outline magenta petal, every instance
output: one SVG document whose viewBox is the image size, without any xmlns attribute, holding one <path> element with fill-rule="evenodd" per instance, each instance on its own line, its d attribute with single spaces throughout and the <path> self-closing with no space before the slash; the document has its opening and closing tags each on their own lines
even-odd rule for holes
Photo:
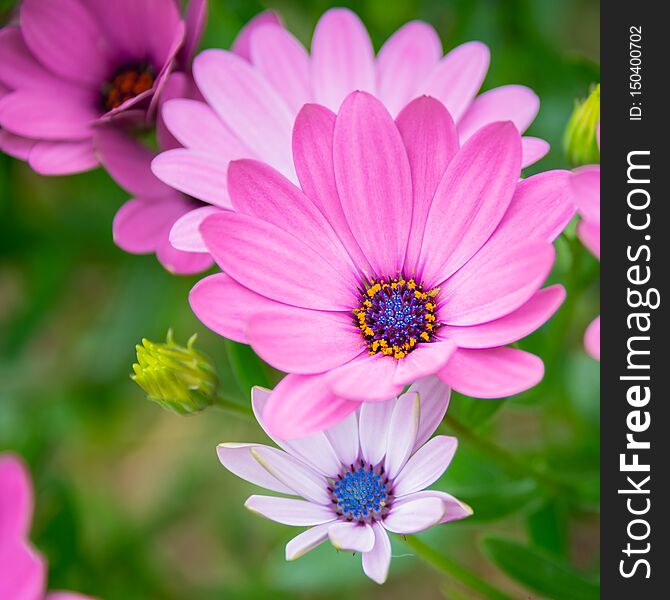
<svg viewBox="0 0 670 600">
<path fill-rule="evenodd" d="M 360 404 L 336 396 L 325 385 L 321 376 L 290 375 L 285 377 L 275 388 L 266 406 L 263 416 L 264 422 L 272 435 L 282 439 L 292 439 L 306 436 L 333 426 L 353 412 Z"/>
<path fill-rule="evenodd" d="M 95 88 L 105 81 L 113 67 L 113 51 L 109 41 L 84 3 L 77 0 L 24 0 L 21 9 L 21 26 L 27 44 L 43 64 L 56 73 L 70 80 L 88 84 Z"/>
<path fill-rule="evenodd" d="M 320 373 L 337 367 L 348 362 L 360 354 L 365 349 L 359 331 L 352 322 L 351 316 L 340 312 L 315 311 L 276 303 L 273 307 L 252 315 L 247 325 L 246 336 L 249 342 L 260 357 L 274 367 L 282 371 L 301 374 L 311 374 Z M 291 346 L 291 351 L 287 353 L 287 345 Z"/>
<path fill-rule="evenodd" d="M 439 375 L 452 388 L 462 394 L 480 398 L 500 398 L 517 394 L 532 387 L 541 381 L 544 373 L 544 367 L 541 359 L 534 355 L 521 350 L 505 347 L 476 350 L 459 349 Z"/>
<path fill-rule="evenodd" d="M 415 392 L 419 394 L 420 404 L 420 419 L 413 451 L 415 451 L 423 445 L 432 435 L 436 430 L 441 422 L 447 410 L 449 403 L 451 390 L 437 376 L 430 376 L 417 381 L 410 386 L 408 392 Z"/>
<path fill-rule="evenodd" d="M 209 104 L 222 120 L 250 149 L 254 154 L 287 176 L 293 178 L 294 172 L 291 156 L 291 137 L 294 115 L 279 94 L 261 73 L 240 57 L 232 53 L 221 50 L 206 50 L 196 57 L 193 68 L 194 76 L 198 87 Z"/>
<path fill-rule="evenodd" d="M 281 22 L 276 12 L 271 10 L 267 10 L 258 14 L 249 21 L 242 29 L 233 43 L 231 48 L 234 53 L 248 61 L 251 61 L 251 55 L 250 42 L 253 32 L 258 28 L 267 24 L 273 24 L 281 26 Z"/>
<path fill-rule="evenodd" d="M 170 244 L 168 234 L 160 244 L 156 250 L 156 257 L 161 264 L 168 272 L 179 275 L 190 275 L 200 273 L 209 269 L 214 265 L 213 261 L 208 253 L 194 252 L 186 252 L 176 249 Z"/>
<path fill-rule="evenodd" d="M 538 161 L 546 155 L 550 149 L 549 143 L 542 139 L 534 137 L 524 136 L 522 138 L 522 169 L 533 164 Z"/>
<path fill-rule="evenodd" d="M 0 129 L 0 150 L 8 155 L 23 161 L 27 161 L 31 150 L 37 142 L 34 139 L 17 136 L 4 129 Z"/>
<path fill-rule="evenodd" d="M 458 269 L 478 251 L 494 230 L 507 210 L 519 177 L 521 152 L 519 135 L 512 123 L 496 123 L 479 130 L 459 151 L 449 164 L 437 188 L 428 216 L 424 233 L 420 264 L 424 282 L 435 285 L 443 281 Z"/>
<path fill-rule="evenodd" d="M 312 99 L 310 74 L 310 62 L 307 52 L 300 42 L 285 29 L 271 24 L 257 27 L 251 37 L 251 62 L 258 69 L 280 94 L 295 115 L 304 104 Z"/>
<path fill-rule="evenodd" d="M 437 373 L 449 360 L 456 348 L 456 344 L 449 340 L 445 342 L 434 342 L 426 344 L 420 344 L 402 359 L 398 360 L 396 370 L 393 377 L 393 383 L 402 386 L 409 384 L 421 378 Z"/>
<path fill-rule="evenodd" d="M 237 476 L 258 486 L 277 492 L 291 495 L 295 493 L 292 489 L 280 481 L 259 464 L 250 451 L 259 447 L 259 444 L 232 443 L 225 443 L 217 445 L 217 455 L 222 465 L 228 470 Z"/>
<path fill-rule="evenodd" d="M 260 495 L 252 495 L 245 503 L 245 507 L 251 511 L 279 523 L 296 526 L 305 526 L 318 525 L 335 520 L 336 514 L 331 508 L 298 499 L 266 496 Z"/>
<path fill-rule="evenodd" d="M 186 194 L 208 203 L 224 208 L 231 208 L 227 187 L 227 161 L 221 159 L 216 155 L 195 150 L 179 148 L 164 152 L 155 157 L 151 164 L 151 169 L 156 177 L 168 185 Z"/>
<path fill-rule="evenodd" d="M 600 223 L 600 166 L 588 166 L 577 169 L 572 176 L 571 184 L 575 202 L 582 217 L 586 220 L 595 223 Z"/>
<path fill-rule="evenodd" d="M 334 135 L 334 169 L 340 200 L 349 225 L 377 276 L 396 272 L 402 268 L 406 249 L 412 212 L 412 186 L 409 162 L 400 134 L 390 115 L 379 101 L 367 93 L 355 92 L 347 97 L 337 117 Z M 374 227 L 370 224 L 369 218 L 374 218 Z"/>
<path fill-rule="evenodd" d="M 189 68 L 191 58 L 197 49 L 204 31 L 207 19 L 208 5 L 207 0 L 189 0 L 185 15 L 186 33 L 183 45 L 180 51 L 179 57 L 182 68 Z"/>
<path fill-rule="evenodd" d="M 33 491 L 29 473 L 22 460 L 12 453 L 7 452 L 0 454 L 0 550 L 6 543 L 19 542 L 29 534 L 32 517 L 33 507 Z"/>
<path fill-rule="evenodd" d="M 439 523 L 444 516 L 445 508 L 442 502 L 439 498 L 429 497 L 424 497 L 405 502 L 396 502 L 382 524 L 389 531 L 401 534 L 410 534 L 425 530 Z"/>
<path fill-rule="evenodd" d="M 583 220 L 578 223 L 577 228 L 578 237 L 582 242 L 593 254 L 596 258 L 600 260 L 600 224 Z"/>
<path fill-rule="evenodd" d="M 94 152 L 91 139 L 79 142 L 52 142 L 44 141 L 36 143 L 30 152 L 28 159 L 31 168 L 41 175 L 64 175 L 84 172 L 95 168 L 98 164 L 98 160 Z"/>
<path fill-rule="evenodd" d="M 44 91 L 19 90 L 5 95 L 0 101 L 0 125 L 17 135 L 39 139 L 72 141 L 90 138 L 94 132 L 92 125 L 97 116 L 90 99 L 75 94 L 59 97 L 58 102 L 54 103 L 53 98 Z"/>
<path fill-rule="evenodd" d="M 375 401 L 384 400 L 395 397 L 402 389 L 403 385 L 394 384 L 393 380 L 397 365 L 397 361 L 393 358 L 378 354 L 371 356 L 366 353 L 350 362 L 327 373 L 324 378 L 330 389 L 339 396 L 359 401 Z"/>
<path fill-rule="evenodd" d="M 328 530 L 328 535 L 330 540 L 334 547 L 338 550 L 353 552 L 369 552 L 374 547 L 375 537 L 371 526 L 367 523 L 349 522 L 338 522 L 331 525 Z"/>
<path fill-rule="evenodd" d="M 372 550 L 362 554 L 362 564 L 365 574 L 374 581 L 379 584 L 383 584 L 387 577 L 391 559 L 391 545 L 388 535 L 382 526 L 378 522 L 372 523 L 372 528 L 375 534 L 375 542 Z"/>
<path fill-rule="evenodd" d="M 200 227 L 205 242 L 212 255 L 221 268 L 242 284 L 267 297 L 286 304 L 321 310 L 350 311 L 355 300 L 355 282 L 350 268 L 341 262 L 336 255 L 325 257 L 298 237 L 260 219 L 236 213 L 221 212 L 206 219 Z"/>
<path fill-rule="evenodd" d="M 261 313 L 267 308 L 273 306 L 274 302 L 242 286 L 226 274 L 220 273 L 203 278 L 194 286 L 189 295 L 190 306 L 201 322 L 218 334 L 230 339 L 243 343 L 247 343 L 245 328 L 247 320 L 253 312 Z M 225 310 L 220 309 L 225 306 Z"/>
<path fill-rule="evenodd" d="M 490 53 L 487 47 L 480 42 L 473 41 L 462 44 L 450 51 L 436 66 L 420 87 L 419 92 L 435 97 L 445 105 L 454 120 L 458 122 L 476 95 L 483 81 L 489 66 Z"/>
<path fill-rule="evenodd" d="M 431 204 L 438 185 L 449 163 L 459 148 L 458 135 L 451 116 L 440 102 L 428 97 L 422 97 L 413 101 L 405 107 L 395 121 L 402 137 L 408 156 L 412 178 L 413 194 L 413 210 L 411 220 L 411 226 L 404 268 L 406 273 L 414 273 L 417 267 L 425 228 Z"/>
<path fill-rule="evenodd" d="M 0 598 L 10 600 L 39 600 L 43 598 L 46 581 L 46 562 L 36 551 L 25 542 L 18 542 L 7 549 L 0 547 Z"/>
<path fill-rule="evenodd" d="M 520 133 L 524 132 L 532 122 L 538 113 L 540 104 L 538 96 L 529 88 L 519 85 L 507 85 L 492 89 L 478 96 L 460 120 L 458 126 L 459 135 L 462 142 L 466 140 L 482 127 L 496 121 L 512 121 Z"/>
<path fill-rule="evenodd" d="M 316 101 L 337 112 L 342 102 L 348 94 L 355 90 L 375 91 L 374 53 L 370 39 L 364 25 L 355 13 L 347 9 L 334 8 L 327 11 L 320 19 L 314 31 L 311 50 L 313 87 Z"/>
<path fill-rule="evenodd" d="M 451 339 L 461 348 L 491 348 L 512 343 L 530 334 L 546 322 L 560 306 L 565 298 L 565 289 L 560 285 L 554 285 L 541 290 L 534 294 L 528 301 L 515 311 L 499 319 L 478 325 L 461 327 L 445 325 L 440 327 L 439 336 Z"/>
<path fill-rule="evenodd" d="M 420 84 L 429 74 L 442 56 L 442 47 L 439 37 L 433 27 L 421 21 L 412 21 L 397 30 L 384 44 L 379 52 L 376 65 L 376 85 L 377 95 L 384 103 L 391 114 L 396 115 L 410 101 L 415 98 Z"/>
<path fill-rule="evenodd" d="M 302 191 L 283 176 L 266 164 L 253 160 L 240 160 L 230 163 L 228 171 L 228 182 L 229 192 L 233 206 L 237 212 L 256 217 L 277 226 L 301 239 L 305 243 L 324 257 L 337 256 L 342 264 L 350 265 L 349 257 L 333 229 L 319 209 Z M 287 207 L 290 207 L 290 218 L 287 218 Z"/>
<path fill-rule="evenodd" d="M 187 252 L 208 252 L 207 248 L 199 230 L 201 223 L 209 216 L 213 214 L 217 214 L 221 209 L 211 206 L 203 206 L 189 211 L 177 220 L 173 225 L 170 231 L 169 238 L 170 243 L 177 249 Z"/>
<path fill-rule="evenodd" d="M 584 338 L 584 342 L 587 353 L 596 360 L 600 361 L 600 316 L 598 316 L 587 328 Z"/>
<path fill-rule="evenodd" d="M 309 104 L 303 107 L 296 119 L 293 132 L 293 156 L 298 177 L 302 189 L 306 195 L 319 209 L 328 220 L 358 269 L 368 277 L 372 276 L 369 264 L 352 233 L 343 211 L 336 185 L 333 162 L 333 137 L 336 117 L 331 111 L 321 105 Z"/>
</svg>

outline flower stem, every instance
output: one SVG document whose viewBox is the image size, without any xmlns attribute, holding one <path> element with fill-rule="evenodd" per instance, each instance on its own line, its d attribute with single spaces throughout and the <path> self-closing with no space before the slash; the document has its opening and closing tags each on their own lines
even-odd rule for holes
<svg viewBox="0 0 670 600">
<path fill-rule="evenodd" d="M 232 412 L 238 415 L 248 418 L 253 418 L 253 413 L 251 408 L 248 404 L 244 404 L 219 394 L 214 400 L 214 405 L 226 411 Z"/>
<path fill-rule="evenodd" d="M 514 600 L 512 597 L 498 590 L 472 572 L 436 550 L 428 545 L 420 539 L 413 535 L 405 536 L 405 543 L 422 559 L 459 582 L 488 600 Z"/>
</svg>

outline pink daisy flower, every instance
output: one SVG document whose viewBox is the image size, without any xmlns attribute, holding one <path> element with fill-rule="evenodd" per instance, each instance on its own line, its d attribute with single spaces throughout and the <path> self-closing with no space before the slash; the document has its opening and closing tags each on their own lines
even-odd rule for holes
<svg viewBox="0 0 670 600">
<path fill-rule="evenodd" d="M 447 109 L 438 101 L 424 96 L 411 102 L 394 121 L 381 102 L 366 92 L 354 92 L 346 98 L 337 116 L 321 105 L 306 105 L 297 117 L 293 139 L 294 164 L 302 190 L 268 165 L 252 160 L 233 161 L 228 170 L 228 188 L 235 211 L 220 211 L 206 218 L 200 227 L 207 249 L 224 272 L 203 279 L 190 293 L 191 306 L 202 322 L 219 334 L 250 345 L 267 363 L 290 374 L 273 391 L 263 419 L 274 435 L 287 439 L 327 428 L 357 409 L 360 401 L 386 400 L 399 394 L 406 385 L 433 373 L 459 392 L 477 397 L 490 398 L 512 395 L 535 385 L 543 376 L 543 361 L 530 353 L 502 346 L 524 337 L 545 322 L 563 301 L 564 291 L 560 285 L 539 290 L 555 262 L 552 241 L 575 213 L 565 171 L 552 171 L 519 181 L 522 147 L 519 132 L 510 121 L 486 125 L 460 147 L 458 131 Z"/>
<path fill-rule="evenodd" d="M 575 170 L 572 177 L 572 187 L 575 203 L 581 217 L 577 230 L 578 236 L 582 242 L 599 261 L 600 259 L 600 165 L 588 165 Z M 584 338 L 586 352 L 595 359 L 600 361 L 600 317 L 598 316 L 587 328 Z M 598 145 L 600 144 L 599 127 L 598 128 Z"/>
<path fill-rule="evenodd" d="M 9 91 L 0 98 L 0 149 L 29 163 L 33 169 L 44 174 L 63 174 L 85 171 L 98 165 L 92 142 L 97 126 L 113 120 L 124 125 L 143 126 L 153 118 L 160 93 L 172 70 L 186 68 L 199 39 L 204 23 L 206 4 L 205 0 L 191 0 L 183 20 L 179 12 L 180 1 L 170 0 L 23 0 L 20 11 L 20 25 L 4 27 L 0 33 L 0 81 Z"/>
<path fill-rule="evenodd" d="M 20 459 L 10 453 L 2 453 L 0 457 L 0 598 L 8 600 L 87 600 L 84 596 L 71 592 L 57 592 L 45 593 L 47 564 L 45 560 L 31 545 L 28 540 L 33 510 L 33 492 L 28 472 Z"/>
<path fill-rule="evenodd" d="M 425 489 L 439 479 L 451 462 L 457 447 L 457 439 L 446 436 L 431 437 L 447 410 L 449 391 L 437 378 L 428 378 L 417 383 L 399 398 L 387 402 L 365 404 L 338 425 L 321 433 L 289 442 L 273 439 L 281 449 L 253 443 L 226 443 L 218 445 L 217 452 L 222 465 L 239 477 L 272 491 L 305 499 L 252 495 L 244 504 L 248 509 L 276 522 L 310 528 L 291 540 L 286 547 L 286 560 L 295 560 L 328 539 L 339 550 L 361 553 L 363 569 L 367 576 L 381 584 L 386 580 L 391 558 L 391 547 L 388 533 L 409 534 L 425 530 L 437 524 L 464 518 L 473 513 L 469 507 L 445 492 Z M 261 415 L 270 391 L 254 388 L 252 396 L 253 409 L 260 424 L 265 428 Z"/>
<path fill-rule="evenodd" d="M 169 185 L 214 207 L 231 209 L 230 195 L 225 184 L 228 161 L 241 158 L 256 158 L 272 166 L 294 183 L 299 183 L 291 157 L 291 137 L 295 119 L 303 104 L 315 102 L 337 111 L 346 96 L 357 89 L 377 95 L 394 117 L 412 99 L 425 94 L 435 97 L 445 105 L 457 125 L 457 139 L 462 144 L 486 123 L 511 120 L 520 132 L 525 131 L 538 113 L 539 101 L 531 89 L 517 85 L 501 86 L 477 96 L 489 66 L 489 49 L 481 42 L 470 42 L 457 47 L 444 56 L 439 36 L 430 25 L 417 21 L 408 23 L 391 36 L 376 57 L 365 26 L 353 12 L 340 8 L 326 11 L 315 28 L 310 55 L 297 39 L 282 27 L 269 23 L 250 31 L 243 47 L 234 52 L 207 50 L 194 59 L 194 78 L 207 103 L 185 100 L 175 100 L 166 104 L 163 111 L 166 125 L 185 148 L 164 153 L 154 161 L 154 173 Z M 187 251 L 206 251 L 197 226 L 214 209 L 207 207 L 187 215 L 175 225 L 171 240 L 177 248 Z M 524 166 L 535 162 L 548 151 L 548 143 L 536 138 L 524 137 L 522 141 L 522 162 Z M 245 60 L 238 55 L 242 49 Z"/>
</svg>

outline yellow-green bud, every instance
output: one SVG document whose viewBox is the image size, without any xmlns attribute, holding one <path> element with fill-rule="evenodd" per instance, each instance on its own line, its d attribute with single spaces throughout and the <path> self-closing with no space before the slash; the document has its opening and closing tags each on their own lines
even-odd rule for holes
<svg viewBox="0 0 670 600">
<path fill-rule="evenodd" d="M 564 138 L 564 146 L 569 162 L 574 166 L 596 163 L 600 162 L 600 152 L 596 137 L 596 132 L 600 117 L 600 84 L 597 84 L 585 100 L 576 102 L 576 106 L 567 126 Z"/>
<path fill-rule="evenodd" d="M 196 335 L 191 336 L 185 348 L 175 343 L 170 329 L 165 343 L 154 343 L 144 338 L 141 345 L 137 345 L 137 362 L 133 366 L 134 373 L 130 376 L 147 394 L 149 399 L 179 414 L 189 414 L 200 411 L 214 403 L 219 385 L 219 380 L 207 357 L 194 349 Z"/>
</svg>

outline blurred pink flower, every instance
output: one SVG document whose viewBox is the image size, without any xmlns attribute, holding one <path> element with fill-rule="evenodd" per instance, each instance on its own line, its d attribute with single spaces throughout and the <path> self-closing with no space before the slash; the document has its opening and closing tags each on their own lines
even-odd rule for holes
<svg viewBox="0 0 670 600">
<path fill-rule="evenodd" d="M 71 592 L 45 592 L 47 567 L 45 559 L 31 546 L 28 540 L 33 510 L 33 493 L 28 472 L 20 459 L 11 453 L 2 453 L 0 457 L 0 597 L 4 600 L 88 600 L 84 596 Z"/>
<path fill-rule="evenodd" d="M 574 200 L 580 215 L 582 218 L 578 225 L 577 232 L 582 243 L 600 260 L 600 165 L 589 165 L 575 170 L 572 177 L 572 188 L 574 195 Z M 587 353 L 595 359 L 600 361 L 600 317 L 597 317 L 588 327 L 584 338 L 584 342 Z"/>
<path fill-rule="evenodd" d="M 172 70 L 187 68 L 203 28 L 206 9 L 206 0 L 191 0 L 183 20 L 179 12 L 180 1 L 170 0 L 22 0 L 19 26 L 7 26 L 0 31 L 0 82 L 9 90 L 0 100 L 0 150 L 30 163 L 33 169 L 42 174 L 63 174 L 85 171 L 98 165 L 92 141 L 97 125 L 113 120 L 126 126 L 142 126 L 153 119 L 158 98 Z"/>
<path fill-rule="evenodd" d="M 410 101 L 422 95 L 429 95 L 444 103 L 457 125 L 457 142 L 462 144 L 486 123 L 511 120 L 520 132 L 525 131 L 538 113 L 539 100 L 533 91 L 521 85 L 505 85 L 477 95 L 489 65 L 489 49 L 481 42 L 467 42 L 444 55 L 439 37 L 430 25 L 417 21 L 409 22 L 392 35 L 376 57 L 365 26 L 354 13 L 337 7 L 324 13 L 314 32 L 310 55 L 295 37 L 274 22 L 252 29 L 231 51 L 207 50 L 194 59 L 194 78 L 207 103 L 188 100 L 175 100 L 166 104 L 163 111 L 166 125 L 185 148 L 164 153 L 154 161 L 154 172 L 166 183 L 213 206 L 226 209 L 232 207 L 226 184 L 226 171 L 229 160 L 254 157 L 272 166 L 294 183 L 298 183 L 291 156 L 291 137 L 295 118 L 303 104 L 317 102 L 336 112 L 346 96 L 357 89 L 377 95 L 394 117 Z M 197 227 L 209 212 L 201 209 L 185 217 L 175 225 L 171 239 L 177 248 L 187 251 L 206 251 Z M 523 166 L 539 160 L 548 150 L 548 143 L 536 138 L 524 137 L 522 141 Z"/>
<path fill-rule="evenodd" d="M 503 346 L 530 334 L 550 317 L 564 299 L 561 285 L 539 290 L 552 267 L 555 253 L 551 243 L 575 213 L 565 171 L 546 172 L 520 181 L 521 143 L 519 132 L 510 121 L 485 125 L 459 148 L 458 130 L 443 104 L 427 96 L 412 101 L 394 121 L 381 102 L 363 91 L 347 96 L 338 115 L 319 105 L 306 105 L 297 117 L 293 139 L 295 167 L 302 191 L 269 165 L 252 160 L 233 161 L 228 170 L 228 188 L 235 211 L 221 211 L 207 217 L 200 227 L 207 248 L 224 272 L 205 278 L 192 289 L 190 303 L 197 316 L 218 334 L 250 345 L 267 363 L 290 374 L 274 390 L 263 419 L 274 434 L 283 438 L 302 436 L 329 427 L 356 410 L 360 401 L 386 400 L 397 395 L 407 384 L 434 373 L 458 392 L 487 399 L 511 395 L 533 386 L 543 377 L 543 363 L 536 355 Z"/>
<path fill-rule="evenodd" d="M 450 390 L 435 377 L 418 382 L 399 398 L 384 402 L 365 404 L 334 428 L 308 437 L 287 442 L 273 439 L 282 450 L 256 443 L 226 443 L 218 445 L 217 452 L 222 465 L 239 477 L 272 491 L 305 499 L 252 495 L 244 505 L 252 511 L 278 523 L 310 527 L 286 545 L 286 560 L 295 560 L 328 539 L 339 550 L 361 552 L 363 569 L 367 576 L 381 584 L 386 580 L 391 558 L 391 546 L 387 532 L 406 534 L 419 532 L 438 524 L 463 518 L 473 514 L 469 507 L 445 492 L 425 489 L 439 479 L 451 462 L 457 447 L 456 438 L 441 435 L 430 439 L 447 410 Z M 265 428 L 261 415 L 270 392 L 256 387 L 252 395 L 253 409 L 260 424 Z"/>
</svg>

